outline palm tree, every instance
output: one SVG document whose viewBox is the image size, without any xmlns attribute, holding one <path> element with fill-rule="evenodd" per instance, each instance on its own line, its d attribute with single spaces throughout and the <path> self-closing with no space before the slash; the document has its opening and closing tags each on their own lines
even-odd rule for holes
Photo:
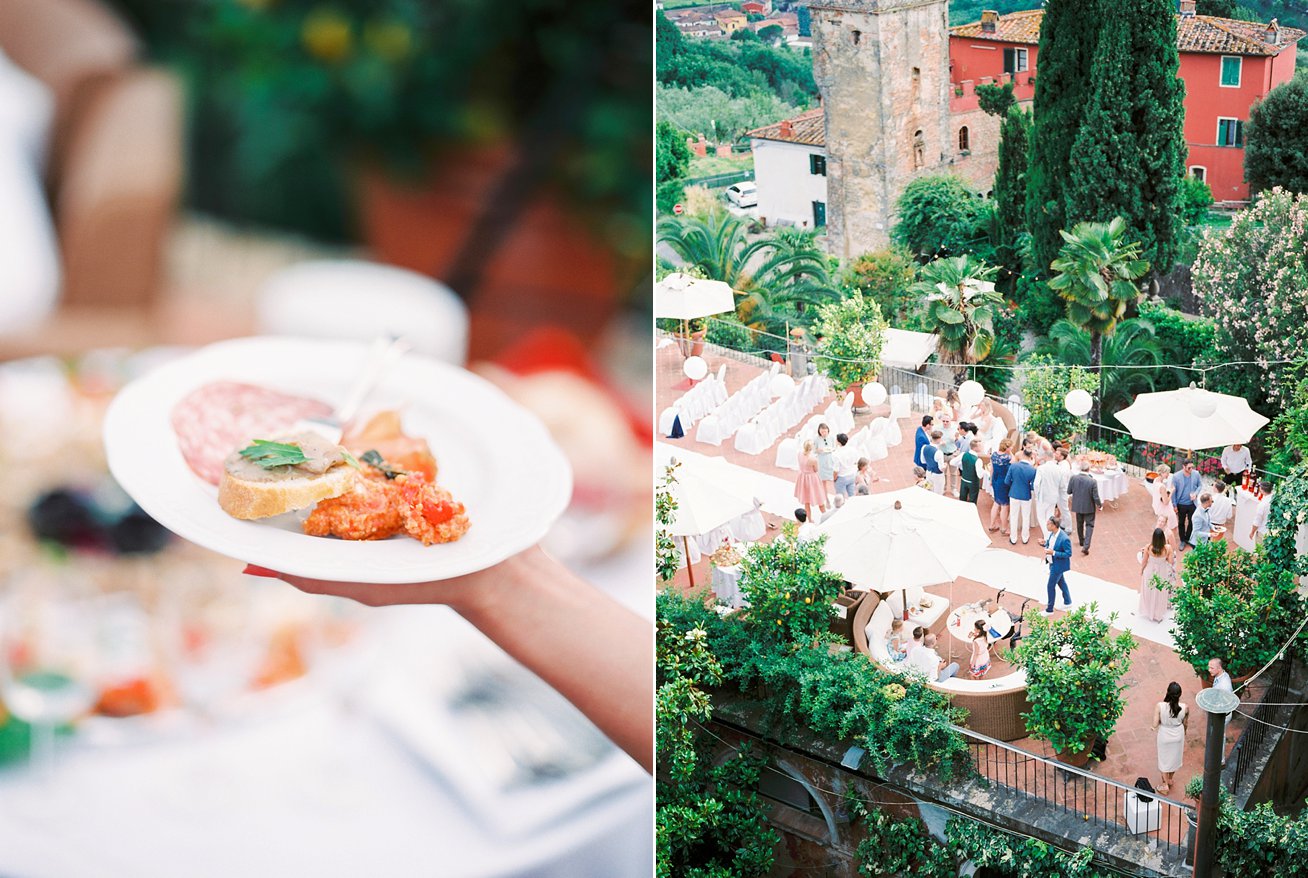
<svg viewBox="0 0 1308 878">
<path fill-rule="evenodd" d="M 1137 393 L 1155 391 L 1163 357 L 1162 348 L 1156 339 L 1154 325 L 1144 318 L 1129 318 L 1117 324 L 1113 333 L 1102 340 L 1102 363 L 1100 401 L 1103 408 L 1113 414 L 1130 405 Z M 1063 364 L 1089 366 L 1091 358 L 1091 334 L 1065 317 L 1056 322 L 1049 331 L 1050 350 Z"/>
<path fill-rule="evenodd" d="M 806 308 L 839 297 L 831 282 L 827 258 L 817 245 L 811 232 L 784 229 L 751 241 L 746 232 L 746 223 L 726 211 L 704 216 L 669 217 L 659 221 L 658 241 L 668 245 L 685 263 L 699 267 L 708 279 L 721 280 L 731 286 L 737 295 L 737 314 L 742 323 L 758 331 L 775 330 L 787 319 L 807 323 Z"/>
<path fill-rule="evenodd" d="M 957 380 L 962 381 L 966 374 L 966 366 L 984 361 L 990 355 L 995 339 L 994 321 L 997 309 L 1003 305 L 1003 299 L 995 290 L 993 280 L 999 269 L 966 253 L 961 256 L 938 259 L 923 267 L 913 290 L 923 296 L 926 302 L 926 321 L 939 338 L 938 346 L 941 362 L 954 364 Z"/>
<path fill-rule="evenodd" d="M 1100 373 L 1100 392 L 1094 403 L 1092 419 L 1098 422 L 1104 387 L 1101 369 L 1103 337 L 1111 334 L 1130 306 L 1140 299 L 1141 291 L 1137 281 L 1149 271 L 1149 262 L 1140 259 L 1140 244 L 1126 241 L 1126 223 L 1120 216 L 1107 223 L 1082 222 L 1070 231 L 1059 230 L 1065 244 L 1050 266 L 1056 275 L 1047 282 L 1067 303 L 1068 320 L 1089 332 L 1090 344 L 1089 368 Z"/>
</svg>

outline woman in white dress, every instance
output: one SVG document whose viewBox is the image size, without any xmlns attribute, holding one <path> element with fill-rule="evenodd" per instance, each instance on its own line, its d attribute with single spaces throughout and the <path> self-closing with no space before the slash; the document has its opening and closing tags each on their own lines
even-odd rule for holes
<svg viewBox="0 0 1308 878">
<path fill-rule="evenodd" d="M 1175 681 L 1168 684 L 1164 701 L 1156 705 L 1153 721 L 1157 734 L 1157 751 L 1158 765 L 1162 778 L 1159 792 L 1165 796 L 1169 793 L 1174 774 L 1182 765 L 1188 713 L 1188 706 L 1179 702 L 1183 690 Z"/>
</svg>

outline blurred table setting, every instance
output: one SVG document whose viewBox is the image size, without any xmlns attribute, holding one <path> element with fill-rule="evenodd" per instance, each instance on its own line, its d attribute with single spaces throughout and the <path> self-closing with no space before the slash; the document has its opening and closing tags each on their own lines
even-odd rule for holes
<svg viewBox="0 0 1308 878">
<path fill-rule="evenodd" d="M 94 351 L 72 360 L 47 358 L 0 363 L 0 744 L 0 875 L 13 876 L 259 875 L 272 873 L 613 876 L 647 874 L 653 851 L 651 778 L 565 701 L 444 606 L 368 608 L 336 599 L 305 595 L 279 582 L 242 576 L 241 563 L 181 542 L 149 519 L 107 476 L 99 433 L 100 418 L 118 386 L 182 351 Z M 648 470 L 630 465 L 645 452 L 617 398 L 583 369 L 585 357 L 549 338 L 481 370 L 531 409 L 533 393 L 605 445 L 599 452 L 555 432 L 577 469 L 577 499 L 544 543 L 562 562 L 648 619 Z M 605 478 L 606 471 L 631 471 L 632 478 Z"/>
</svg>

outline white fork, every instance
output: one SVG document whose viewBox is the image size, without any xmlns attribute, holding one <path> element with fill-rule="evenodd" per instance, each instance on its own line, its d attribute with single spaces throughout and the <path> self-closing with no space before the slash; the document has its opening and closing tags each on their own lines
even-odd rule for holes
<svg viewBox="0 0 1308 878">
<path fill-rule="evenodd" d="M 319 434 L 333 443 L 339 444 L 344 429 L 354 418 L 369 394 L 392 367 L 412 347 L 404 339 L 397 336 L 378 337 L 372 344 L 362 369 L 342 401 L 330 415 L 303 419 L 295 424 L 294 432 L 311 431 Z"/>
</svg>

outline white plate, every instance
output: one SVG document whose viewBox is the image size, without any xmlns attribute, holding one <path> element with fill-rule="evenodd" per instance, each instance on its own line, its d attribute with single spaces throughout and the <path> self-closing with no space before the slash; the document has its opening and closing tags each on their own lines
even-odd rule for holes
<svg viewBox="0 0 1308 878">
<path fill-rule="evenodd" d="M 128 385 L 114 398 L 104 421 L 104 438 L 109 467 L 115 479 L 152 518 L 183 538 L 230 557 L 287 573 L 326 580 L 380 583 L 409 583 L 450 578 L 485 569 L 540 541 L 571 497 L 571 467 L 540 421 L 486 381 L 462 369 L 412 354 L 403 358 L 369 397 L 367 411 L 402 407 L 405 432 L 428 440 L 439 465 L 439 482 L 465 504 L 472 523 L 469 532 L 457 542 L 427 546 L 407 537 L 368 542 L 306 536 L 295 514 L 254 522 L 232 519 L 216 504 L 217 489 L 195 476 L 182 457 L 170 419 L 175 404 L 196 387 L 229 379 L 337 404 L 357 374 L 368 350 L 366 344 L 272 337 L 222 341 L 160 367 Z"/>
</svg>

